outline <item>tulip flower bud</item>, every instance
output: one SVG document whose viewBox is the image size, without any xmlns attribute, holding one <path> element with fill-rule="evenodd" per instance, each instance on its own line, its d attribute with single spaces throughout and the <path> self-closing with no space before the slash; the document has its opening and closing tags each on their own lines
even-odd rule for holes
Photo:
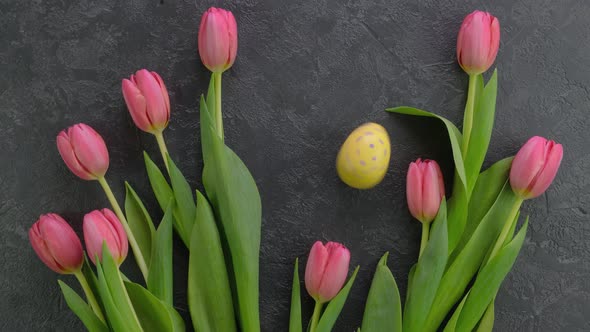
<svg viewBox="0 0 590 332">
<path fill-rule="evenodd" d="M 211 7 L 203 14 L 200 25 L 198 36 L 198 47 L 200 56 L 203 63 L 211 72 L 221 72 L 225 71 L 231 67 L 235 61 L 237 50 L 237 24 L 233 14 L 229 11 L 219 8 Z"/>
<path fill-rule="evenodd" d="M 96 257 L 102 261 L 102 248 L 104 242 L 115 262 L 119 265 L 125 260 L 128 252 L 128 240 L 124 229 L 120 221 L 114 213 L 107 208 L 93 211 L 84 216 L 83 225 L 84 238 L 88 254 L 91 260 L 96 264 Z"/>
<path fill-rule="evenodd" d="M 56 272 L 62 274 L 71 274 L 80 270 L 84 261 L 83 249 L 80 240 L 74 231 L 66 221 L 58 215 L 50 213 L 40 216 L 39 220 L 29 229 L 29 239 L 34 250 L 42 261 L 51 269 Z"/>
<path fill-rule="evenodd" d="M 324 246 L 321 241 L 316 241 L 313 246 L 308 257 L 305 274 L 305 283 L 308 293 L 317 301 L 321 303 L 329 301 L 336 296 L 343 286 L 349 270 L 350 254 L 349 250 L 341 244 L 334 242 L 329 242 Z"/>
<path fill-rule="evenodd" d="M 523 199 L 528 199 L 537 197 L 544 193 L 555 177 L 561 162 L 563 155 L 563 149 L 562 145 L 538 136 L 535 136 L 528 140 L 516 155 L 512 163 L 510 174 L 510 183 L 514 192 Z"/>
<path fill-rule="evenodd" d="M 136 126 L 143 131 L 153 134 L 162 130 L 167 127 L 170 116 L 170 107 L 169 96 L 165 85 L 160 76 L 154 72 L 150 72 L 144 69 L 138 71 L 128 79 L 123 79 L 122 84 L 122 90 L 124 98 L 130 114 Z"/>
<path fill-rule="evenodd" d="M 104 176 L 109 166 L 109 155 L 104 141 L 100 135 L 93 129 L 89 126 L 81 123 L 70 127 L 60 132 L 57 138 L 57 147 L 62 158 L 70 170 L 79 177 L 85 180 L 96 180 Z"/>
<path fill-rule="evenodd" d="M 476 10 L 467 16 L 462 23 L 458 36 L 457 43 L 457 59 L 462 69 L 469 74 L 480 74 L 488 70 L 495 60 L 498 51 L 500 39 L 500 26 L 497 18 L 486 12 Z"/>
<path fill-rule="evenodd" d="M 409 210 L 414 217 L 423 223 L 429 223 L 437 216 L 441 201 L 445 194 L 443 177 L 439 166 L 436 161 L 424 159 L 426 160 L 417 159 L 415 162 L 410 163 L 407 176 L 407 186 L 406 191 Z"/>
</svg>

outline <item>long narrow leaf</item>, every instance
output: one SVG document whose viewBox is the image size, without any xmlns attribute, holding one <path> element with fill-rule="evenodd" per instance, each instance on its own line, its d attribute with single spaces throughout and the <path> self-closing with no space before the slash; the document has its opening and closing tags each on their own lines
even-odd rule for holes
<svg viewBox="0 0 590 332">
<path fill-rule="evenodd" d="M 497 70 L 495 70 L 492 76 L 477 98 L 473 116 L 473 125 L 470 137 L 468 149 L 464 159 L 467 185 L 467 196 L 469 198 L 474 187 L 486 154 L 490 142 L 494 121 L 495 110 L 497 90 Z"/>
<path fill-rule="evenodd" d="M 443 331 L 444 332 L 454 332 L 456 328 L 456 325 L 460 315 L 462 309 L 469 293 L 468 291 L 467 294 L 464 296 L 462 300 L 456 308 L 451 317 L 447 323 Z"/>
<path fill-rule="evenodd" d="M 487 251 L 498 236 L 505 221 L 508 217 L 512 208 L 519 200 L 513 192 L 509 184 L 507 182 L 493 205 L 484 217 L 469 240 L 461 251 L 447 269 L 442 279 L 433 304 L 427 319 L 424 331 L 434 331 L 441 323 L 446 315 L 456 302 L 460 299 L 469 283 L 481 265 Z"/>
<path fill-rule="evenodd" d="M 207 200 L 201 193 L 196 191 L 197 207 L 195 223 L 192 232 L 190 248 L 188 285 L 188 300 L 193 326 L 196 331 L 224 331 L 231 332 L 237 330 L 228 275 L 219 234 L 216 225 L 213 212 Z"/>
<path fill-rule="evenodd" d="M 302 332 L 301 302 L 300 291 L 300 283 L 298 267 L 298 257 L 295 262 L 293 281 L 292 287 L 290 315 L 289 332 Z"/>
<path fill-rule="evenodd" d="M 153 161 L 144 150 L 144 160 L 149 180 L 153 191 L 162 211 L 166 210 L 169 200 L 173 197 L 173 193 L 172 189 L 161 171 L 157 165 Z"/>
<path fill-rule="evenodd" d="M 108 322 L 111 329 L 115 332 L 138 332 L 142 330 L 135 323 L 127 317 L 124 317 L 122 313 L 118 309 L 114 299 L 109 288 L 106 276 L 102 268 L 102 264 L 97 259 L 96 269 L 97 267 L 98 281 L 98 286 L 101 298 L 104 308 L 105 317 Z"/>
<path fill-rule="evenodd" d="M 350 290 L 353 284 L 359 269 L 358 265 L 349 280 L 343 288 L 328 304 L 320 319 L 315 331 L 318 332 L 330 332 L 339 316 L 348 296 Z"/>
<path fill-rule="evenodd" d="M 171 158 L 167 155 L 171 181 L 175 202 L 178 209 L 179 224 L 181 225 L 181 229 L 178 230 L 179 235 L 185 244 L 189 244 L 193 224 L 196 212 L 195 202 L 192 191 L 186 179 Z"/>
<path fill-rule="evenodd" d="M 201 123 L 202 145 L 204 164 L 203 183 L 220 225 L 229 250 L 233 272 L 231 279 L 235 286 L 237 305 L 242 331 L 247 332 L 258 331 L 260 327 L 258 306 L 259 272 L 259 257 L 261 222 L 261 205 L 260 196 L 254 180 L 248 169 L 236 154 L 223 143 L 215 131 L 209 112 L 203 98 L 201 98 Z"/>
<path fill-rule="evenodd" d="M 485 313 L 484 314 L 477 327 L 476 332 L 492 332 L 493 330 L 494 320 L 495 316 L 494 309 L 494 299 L 488 306 Z"/>
<path fill-rule="evenodd" d="M 155 229 L 152 220 L 140 198 L 130 185 L 125 181 L 126 192 L 125 207 L 125 214 L 131 230 L 136 240 L 143 258 L 146 262 L 150 262 L 152 251 L 152 242 L 154 237 Z"/>
<path fill-rule="evenodd" d="M 444 272 L 448 255 L 448 241 L 446 207 L 446 203 L 443 197 L 436 219 L 433 221 L 433 228 L 431 236 L 425 249 L 419 259 L 413 276 L 411 294 L 411 298 L 408 299 L 404 312 L 403 330 L 408 332 L 415 331 L 423 331 L 424 324 L 431 307 L 436 294 L 438 286 Z"/>
<path fill-rule="evenodd" d="M 162 220 L 159 225 L 154 237 L 153 250 L 151 256 L 150 268 L 147 285 L 150 292 L 162 301 L 170 306 L 173 306 L 173 278 L 172 243 L 173 238 L 172 229 L 172 207 L 175 202 L 171 199 Z"/>
<path fill-rule="evenodd" d="M 66 284 L 59 279 L 58 282 L 68 306 L 76 315 L 83 323 L 87 329 L 91 332 L 108 332 L 109 330 L 107 326 L 99 319 L 88 304 L 72 289 Z"/>
<path fill-rule="evenodd" d="M 172 307 L 167 305 L 156 297 L 146 289 L 135 283 L 129 282 L 125 282 L 125 288 L 133 305 L 144 331 L 149 332 L 184 332 L 185 330 L 183 321 L 178 314 Z"/>
<path fill-rule="evenodd" d="M 371 332 L 380 332 L 384 331 L 397 332 L 402 332 L 402 311 L 400 295 L 397 285 L 393 276 L 387 265 L 387 261 L 388 253 L 385 253 L 378 263 L 374 277 L 371 285 L 366 304 L 362 324 L 362 331 Z"/>
<path fill-rule="evenodd" d="M 471 331 L 480 320 L 499 289 L 502 282 L 512 267 L 522 246 L 526 233 L 528 222 L 528 217 L 523 226 L 511 242 L 500 250 L 481 271 L 478 275 L 462 310 L 457 325 L 456 331 Z"/>
</svg>

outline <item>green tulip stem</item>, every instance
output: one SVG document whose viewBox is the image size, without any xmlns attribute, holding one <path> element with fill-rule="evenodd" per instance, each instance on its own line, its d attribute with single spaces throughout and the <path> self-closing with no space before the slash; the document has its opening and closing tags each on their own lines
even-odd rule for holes
<svg viewBox="0 0 590 332">
<path fill-rule="evenodd" d="M 129 243 L 131 247 L 135 257 L 137 264 L 141 271 L 145 281 L 147 282 L 148 278 L 148 270 L 146 262 L 140 250 L 137 242 L 119 205 L 112 191 L 105 178 L 101 176 L 98 180 L 104 191 L 115 213 L 119 219 L 127 235 Z"/>
<path fill-rule="evenodd" d="M 167 157 L 168 153 L 169 155 L 168 151 L 163 135 L 163 131 L 159 131 L 154 134 L 156 138 L 162 157 L 166 168 L 169 174 L 169 167 Z"/>
<path fill-rule="evenodd" d="M 224 140 L 223 120 L 222 113 L 222 104 L 221 100 L 222 88 L 221 90 L 222 84 L 222 72 L 213 72 L 214 79 L 215 97 L 215 113 L 216 129 L 218 134 L 222 141 Z"/>
<path fill-rule="evenodd" d="M 430 223 L 423 222 L 422 225 L 422 232 L 420 249 L 419 253 L 419 257 L 421 256 L 428 242 L 429 237 Z"/>
<path fill-rule="evenodd" d="M 475 99 L 477 79 L 477 75 L 471 74 L 469 76 L 469 83 L 467 99 L 464 117 L 463 130 L 463 137 L 462 152 L 464 159 L 467 154 L 468 147 L 472 129 L 473 123 L 474 112 L 475 104 Z"/>
<path fill-rule="evenodd" d="M 93 311 L 100 320 L 105 324 L 105 319 L 97 300 L 92 291 L 84 275 L 81 270 L 77 270 L 74 274 L 77 279 L 82 287 L 86 297 Z"/>
<path fill-rule="evenodd" d="M 310 332 L 315 332 L 316 329 L 319 322 L 321 312 L 323 305 L 324 304 L 317 300 L 316 299 L 314 310 L 310 327 Z"/>
<path fill-rule="evenodd" d="M 521 198 L 517 198 L 514 202 L 508 218 L 505 223 L 487 261 L 486 264 L 494 258 L 502 247 L 511 228 L 512 223 L 516 217 L 521 206 L 523 201 Z"/>
</svg>

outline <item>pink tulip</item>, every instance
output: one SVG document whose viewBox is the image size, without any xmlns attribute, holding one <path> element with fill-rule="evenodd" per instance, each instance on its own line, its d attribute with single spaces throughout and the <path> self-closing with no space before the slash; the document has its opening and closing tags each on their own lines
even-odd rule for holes
<svg viewBox="0 0 590 332">
<path fill-rule="evenodd" d="M 406 191 L 409 210 L 415 218 L 424 223 L 429 223 L 437 216 L 441 201 L 445 194 L 444 183 L 442 173 L 438 164 L 432 160 L 424 160 L 419 159 L 411 163 L 408 170 Z"/>
<path fill-rule="evenodd" d="M 495 60 L 498 51 L 500 39 L 500 26 L 497 18 L 486 12 L 476 10 L 467 16 L 462 23 L 458 36 L 457 43 L 457 56 L 459 64 L 466 73 L 471 74 L 480 74 L 488 70 Z"/>
<path fill-rule="evenodd" d="M 233 14 L 229 11 L 223 9 L 211 7 L 203 14 L 200 25 L 198 37 L 198 47 L 200 56 L 203 63 L 211 72 L 221 72 L 225 71 L 231 67 L 235 61 L 237 50 L 237 24 Z"/>
<path fill-rule="evenodd" d="M 104 141 L 98 133 L 88 125 L 80 123 L 60 132 L 57 138 L 57 147 L 62 158 L 70 170 L 79 177 L 85 180 L 95 180 L 104 176 L 109 166 L 109 155 Z"/>
<path fill-rule="evenodd" d="M 50 213 L 40 216 L 39 220 L 33 224 L 29 231 L 29 239 L 34 250 L 38 256 L 49 268 L 58 273 L 63 274 L 71 274 L 80 270 L 84 261 L 83 249 L 80 241 L 77 235 L 66 221 L 58 215 Z"/>
<path fill-rule="evenodd" d="M 510 183 L 513 190 L 517 195 L 524 199 L 528 199 L 537 197 L 544 193 L 555 177 L 560 165 L 563 155 L 563 149 L 562 145 L 538 136 L 535 136 L 528 140 L 516 155 L 512 163 L 510 174 Z"/>
<path fill-rule="evenodd" d="M 101 210 L 95 210 L 89 213 L 84 216 L 83 225 L 84 238 L 88 254 L 91 260 L 96 264 L 96 257 L 102 261 L 102 249 L 103 243 L 106 243 L 108 250 L 115 261 L 119 266 L 125 259 L 128 252 L 128 240 L 124 229 L 120 221 L 114 213 L 106 208 Z"/>
<path fill-rule="evenodd" d="M 334 242 L 329 242 L 324 246 L 321 241 L 316 241 L 313 246 L 308 258 L 305 274 L 305 283 L 308 293 L 317 301 L 321 303 L 329 301 L 336 296 L 343 286 L 349 270 L 350 254 L 349 250 L 341 244 Z"/>
<path fill-rule="evenodd" d="M 162 131 L 168 124 L 170 116 L 170 107 L 169 96 L 165 85 L 161 78 L 157 73 L 143 69 L 138 71 L 128 79 L 123 79 L 122 84 L 122 90 L 124 98 L 130 114 L 134 122 L 139 129 L 152 134 Z"/>
</svg>

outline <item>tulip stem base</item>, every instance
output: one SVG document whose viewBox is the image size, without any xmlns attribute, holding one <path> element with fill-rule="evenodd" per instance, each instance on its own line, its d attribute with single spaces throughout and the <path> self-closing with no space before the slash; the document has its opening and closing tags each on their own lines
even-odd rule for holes
<svg viewBox="0 0 590 332">
<path fill-rule="evenodd" d="M 425 223 L 424 221 L 422 224 L 422 231 L 421 242 L 420 246 L 419 257 L 421 256 L 428 242 L 429 236 L 430 227 L 430 223 Z"/>
<path fill-rule="evenodd" d="M 105 324 L 105 319 L 97 300 L 93 293 L 91 288 L 81 270 L 77 271 L 74 274 L 77 279 L 82 287 L 88 302 L 93 311 L 100 320 Z"/>
<path fill-rule="evenodd" d="M 513 222 L 516 217 L 521 206 L 523 201 L 521 198 L 517 198 L 514 203 L 507 219 L 505 222 L 500 234 L 496 242 L 495 243 L 493 248 L 486 263 L 490 261 L 495 257 L 504 244 L 510 230 Z"/>
<path fill-rule="evenodd" d="M 475 97 L 477 85 L 477 75 L 473 74 L 469 74 L 469 84 L 465 112 L 464 116 L 463 131 L 462 152 L 464 158 L 467 154 L 467 152 L 472 129 L 473 123 L 474 112 L 475 104 Z"/>
<path fill-rule="evenodd" d="M 222 112 L 222 104 L 221 99 L 222 89 L 222 72 L 213 72 L 214 79 L 215 97 L 215 111 L 216 129 L 218 134 L 222 141 L 224 141 L 223 119 Z"/>
<path fill-rule="evenodd" d="M 166 168 L 169 174 L 169 167 L 168 162 L 167 155 L 169 155 L 167 147 L 163 136 L 163 133 L 164 132 L 160 131 L 154 134 L 156 138 L 162 157 Z"/>
<path fill-rule="evenodd" d="M 104 177 L 98 178 L 98 180 L 106 195 L 115 213 L 119 219 L 127 235 L 129 243 L 131 247 L 135 257 L 137 264 L 141 271 L 145 281 L 147 282 L 148 278 L 148 270 L 146 262 L 140 250 L 137 242 L 119 205 L 108 183 Z"/>
<path fill-rule="evenodd" d="M 323 305 L 320 301 L 316 300 L 311 322 L 310 327 L 310 332 L 315 332 L 317 325 L 318 325 Z"/>
</svg>

